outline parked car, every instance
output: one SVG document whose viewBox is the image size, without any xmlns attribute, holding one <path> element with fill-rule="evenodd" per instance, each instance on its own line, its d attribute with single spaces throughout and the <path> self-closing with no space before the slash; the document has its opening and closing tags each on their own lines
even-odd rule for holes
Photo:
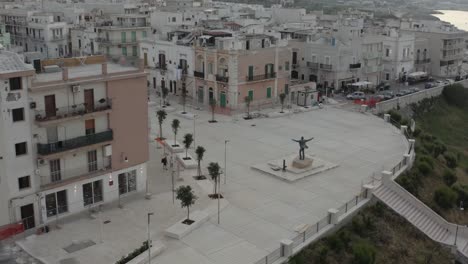
<svg viewBox="0 0 468 264">
<path fill-rule="evenodd" d="M 437 84 L 433 82 L 426 82 L 424 87 L 425 89 L 429 89 L 437 86 Z"/>
<path fill-rule="evenodd" d="M 375 88 L 379 91 L 389 90 L 390 88 L 390 84 L 388 83 L 382 82 Z"/>
<path fill-rule="evenodd" d="M 420 91 L 420 89 L 415 87 L 413 87 L 409 89 L 410 93 L 415 93 Z"/>
<path fill-rule="evenodd" d="M 396 93 L 396 96 L 399 97 L 407 95 L 411 93 L 410 91 L 405 89 L 406 90 L 402 90 Z"/>
<path fill-rule="evenodd" d="M 445 85 L 450 85 L 454 83 L 455 81 L 452 79 L 448 79 L 444 80 L 444 82 Z"/>
<path fill-rule="evenodd" d="M 364 92 L 357 91 L 347 95 L 346 98 L 350 100 L 363 99 L 367 98 L 366 97 Z"/>
<path fill-rule="evenodd" d="M 381 94 L 383 95 L 385 100 L 388 100 L 394 98 L 394 93 L 391 91 L 386 91 Z"/>
</svg>

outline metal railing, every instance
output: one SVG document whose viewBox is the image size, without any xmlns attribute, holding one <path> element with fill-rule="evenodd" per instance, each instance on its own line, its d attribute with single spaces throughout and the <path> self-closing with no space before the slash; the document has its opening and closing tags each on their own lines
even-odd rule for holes
<svg viewBox="0 0 468 264">
<path fill-rule="evenodd" d="M 200 78 L 204 79 L 205 78 L 205 74 L 204 72 L 194 71 L 194 77 Z"/>
<path fill-rule="evenodd" d="M 431 59 L 429 58 L 425 58 L 427 59 L 422 59 L 418 60 L 418 58 L 415 62 L 415 64 L 423 64 L 430 63 Z"/>
<path fill-rule="evenodd" d="M 276 78 L 276 73 L 274 72 L 272 73 L 268 73 L 260 75 L 248 76 L 246 77 L 246 81 L 259 81 L 263 80 Z"/>
<path fill-rule="evenodd" d="M 84 166 L 77 167 L 69 169 L 63 168 L 57 171 L 50 171 L 49 173 L 40 175 L 41 179 L 41 187 L 43 188 L 70 180 L 75 178 L 82 177 L 88 175 L 92 176 L 93 175 L 102 173 L 107 171 L 111 169 L 111 164 L 110 159 L 104 159 L 101 163 L 96 162 L 98 161 L 89 163 Z"/>
<path fill-rule="evenodd" d="M 313 62 L 309 62 L 308 60 L 307 65 L 307 67 L 313 69 L 318 69 L 319 67 L 319 63 Z"/>
<path fill-rule="evenodd" d="M 353 63 L 355 64 L 350 64 L 349 67 L 351 69 L 357 69 L 361 68 L 361 63 Z"/>
<path fill-rule="evenodd" d="M 320 69 L 327 70 L 332 70 L 333 68 L 334 67 L 330 64 L 322 64 L 321 62 L 320 67 Z"/>
<path fill-rule="evenodd" d="M 113 140 L 113 130 L 108 130 L 103 132 L 82 136 L 53 143 L 44 143 L 46 144 L 38 143 L 37 146 L 37 151 L 39 155 L 48 155 L 64 151 L 82 147 L 95 144 Z"/>
<path fill-rule="evenodd" d="M 45 110 L 35 110 L 35 120 L 39 122 L 43 122 L 48 121 L 61 119 L 75 116 L 104 111 L 111 109 L 111 102 L 109 98 L 105 99 L 102 99 L 94 103 L 94 106 L 88 106 L 86 103 L 68 106 L 56 108 L 56 115 L 48 116 Z"/>
<path fill-rule="evenodd" d="M 229 77 L 227 76 L 216 75 L 216 81 L 221 82 L 228 83 L 229 81 Z"/>
</svg>

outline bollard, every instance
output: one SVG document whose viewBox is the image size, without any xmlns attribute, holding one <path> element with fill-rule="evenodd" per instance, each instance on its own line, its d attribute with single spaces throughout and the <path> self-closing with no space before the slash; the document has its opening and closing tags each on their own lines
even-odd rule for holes
<svg viewBox="0 0 468 264">
<path fill-rule="evenodd" d="M 391 120 L 390 116 L 391 118 L 390 114 L 384 114 L 384 121 L 390 123 L 390 118 Z"/>
<path fill-rule="evenodd" d="M 393 174 L 391 173 L 393 172 L 387 171 L 382 171 L 382 181 L 383 183 L 390 182 Z"/>
<path fill-rule="evenodd" d="M 281 247 L 281 257 L 283 257 L 287 258 L 291 256 L 293 252 L 293 241 L 288 239 L 284 239 L 283 241 L 282 239 L 280 243 Z"/>
<path fill-rule="evenodd" d="M 400 128 L 402 134 L 403 134 L 404 136 L 407 131 L 408 127 L 405 125 L 401 125 Z"/>
<path fill-rule="evenodd" d="M 336 225 L 338 222 L 338 210 L 333 208 L 329 209 L 328 212 L 330 221 L 329 224 L 331 224 Z"/>
</svg>

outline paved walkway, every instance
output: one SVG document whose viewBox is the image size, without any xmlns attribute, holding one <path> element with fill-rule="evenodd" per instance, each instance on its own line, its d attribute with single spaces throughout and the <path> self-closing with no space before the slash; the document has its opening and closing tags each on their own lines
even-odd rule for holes
<svg viewBox="0 0 468 264">
<path fill-rule="evenodd" d="M 107 206 L 102 214 L 102 220 L 112 220 L 104 226 L 103 243 L 100 243 L 99 220 L 84 216 L 65 222 L 62 228 L 23 243 L 29 251 L 50 263 L 57 263 L 59 259 L 73 258 L 80 263 L 112 263 L 138 246 L 146 237 L 146 212 L 154 212 L 151 229 L 153 239 L 162 241 L 168 248 L 154 260 L 157 264 L 192 263 L 253 263 L 278 247 L 280 240 L 295 236 L 295 227 L 301 224 L 311 224 L 325 216 L 329 208 L 340 206 L 360 191 L 362 182 L 370 177 L 373 173 L 388 169 L 400 160 L 407 147 L 407 142 L 396 129 L 375 116 L 329 108 L 278 118 L 267 118 L 247 121 L 238 117 L 216 116 L 218 123 L 207 123 L 212 114 L 187 109 L 197 114 L 195 132 L 196 144 L 204 146 L 207 150 L 203 164 L 205 168 L 210 161 L 217 161 L 224 168 L 225 140 L 229 140 L 227 147 L 227 182 L 220 187 L 229 204 L 221 213 L 221 225 L 217 224 L 216 216 L 180 241 L 164 237 L 162 231 L 185 216 L 185 210 L 180 209 L 178 202 L 172 204 L 170 173 L 162 171 L 159 163 L 163 149 L 156 149 L 156 144 L 150 140 L 150 159 L 148 169 L 151 190 L 154 194 L 152 200 L 145 200 L 142 194 L 131 197 L 124 201 L 124 210 L 113 205 Z M 251 169 L 251 165 L 295 153 L 298 147 L 290 139 L 302 136 L 316 138 L 309 143 L 309 153 L 318 155 L 322 159 L 339 164 L 338 168 L 292 183 L 288 183 Z M 182 175 L 183 181 L 176 184 L 190 184 L 200 197 L 193 209 L 205 209 L 213 203 L 190 176 L 191 172 L 184 171 Z M 73 240 L 92 239 L 98 244 L 70 254 L 61 249 Z M 178 137 L 181 142 L 184 133 L 193 133 L 195 121 L 178 118 L 182 122 Z M 156 108 L 152 103 L 149 108 L 151 123 L 151 139 L 157 137 Z M 172 135 L 170 124 L 175 116 L 171 112 L 164 124 L 164 135 L 168 137 Z"/>
</svg>

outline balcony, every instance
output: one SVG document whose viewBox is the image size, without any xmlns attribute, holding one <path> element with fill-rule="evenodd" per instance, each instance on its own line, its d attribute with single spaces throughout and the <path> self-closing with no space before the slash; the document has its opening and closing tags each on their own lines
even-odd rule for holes
<svg viewBox="0 0 468 264">
<path fill-rule="evenodd" d="M 49 123 L 54 123 L 66 121 L 73 119 L 83 118 L 90 114 L 94 113 L 103 112 L 107 112 L 112 109 L 110 99 L 102 99 L 96 102 L 95 102 L 93 106 L 89 106 L 85 103 L 81 104 L 56 108 L 56 112 L 55 115 L 46 114 L 45 110 L 35 110 L 35 121 L 40 125 L 45 125 Z"/>
<path fill-rule="evenodd" d="M 194 71 L 194 77 L 200 78 L 203 79 L 205 78 L 205 74 L 204 72 Z"/>
<path fill-rule="evenodd" d="M 155 68 L 161 70 L 167 70 L 167 64 L 163 64 L 157 63 Z"/>
<path fill-rule="evenodd" d="M 361 68 L 361 63 L 353 63 L 355 64 L 350 64 L 349 67 L 351 69 L 357 69 Z"/>
<path fill-rule="evenodd" d="M 295 69 L 299 68 L 299 64 L 297 62 L 292 64 L 292 68 Z"/>
<path fill-rule="evenodd" d="M 229 81 L 229 77 L 227 76 L 216 75 L 216 81 L 226 83 L 230 82 Z"/>
<path fill-rule="evenodd" d="M 259 81 L 264 80 L 276 78 L 276 73 L 272 72 L 274 73 L 270 73 L 259 75 L 251 76 L 247 76 L 246 79 L 247 82 L 255 81 Z"/>
<path fill-rule="evenodd" d="M 319 64 L 315 62 L 309 62 L 308 60 L 307 65 L 307 67 L 313 70 L 315 70 L 319 68 Z"/>
<path fill-rule="evenodd" d="M 363 53 L 363 58 L 369 60 L 378 58 L 382 56 L 382 53 L 378 52 L 367 52 Z"/>
<path fill-rule="evenodd" d="M 44 156 L 65 151 L 83 147 L 91 145 L 105 142 L 113 140 L 113 130 L 108 130 L 103 132 L 82 136 L 53 143 L 48 143 L 44 144 L 40 143 L 37 144 L 37 150 L 38 154 Z"/>
<path fill-rule="evenodd" d="M 422 64 L 430 63 L 431 62 L 430 58 L 428 58 L 426 59 L 417 60 L 416 59 L 415 64 L 419 65 Z"/>
<path fill-rule="evenodd" d="M 94 162 L 88 163 L 87 165 L 76 168 L 70 169 L 61 169 L 58 171 L 53 171 L 46 173 L 40 175 L 40 186 L 42 190 L 45 190 L 55 188 L 78 181 L 95 177 L 111 171 L 112 168 L 110 158 L 104 159 L 102 163 Z"/>
<path fill-rule="evenodd" d="M 331 64 L 320 64 L 320 69 L 325 70 L 331 71 L 333 67 L 332 66 Z"/>
<path fill-rule="evenodd" d="M 56 35 L 52 37 L 51 40 L 52 41 L 61 41 L 66 39 L 66 36 L 60 35 Z"/>
<path fill-rule="evenodd" d="M 463 53 L 459 52 L 461 53 L 453 54 L 444 54 L 446 55 L 441 54 L 441 56 L 440 60 L 444 61 L 453 60 L 459 60 L 463 59 Z"/>
</svg>

